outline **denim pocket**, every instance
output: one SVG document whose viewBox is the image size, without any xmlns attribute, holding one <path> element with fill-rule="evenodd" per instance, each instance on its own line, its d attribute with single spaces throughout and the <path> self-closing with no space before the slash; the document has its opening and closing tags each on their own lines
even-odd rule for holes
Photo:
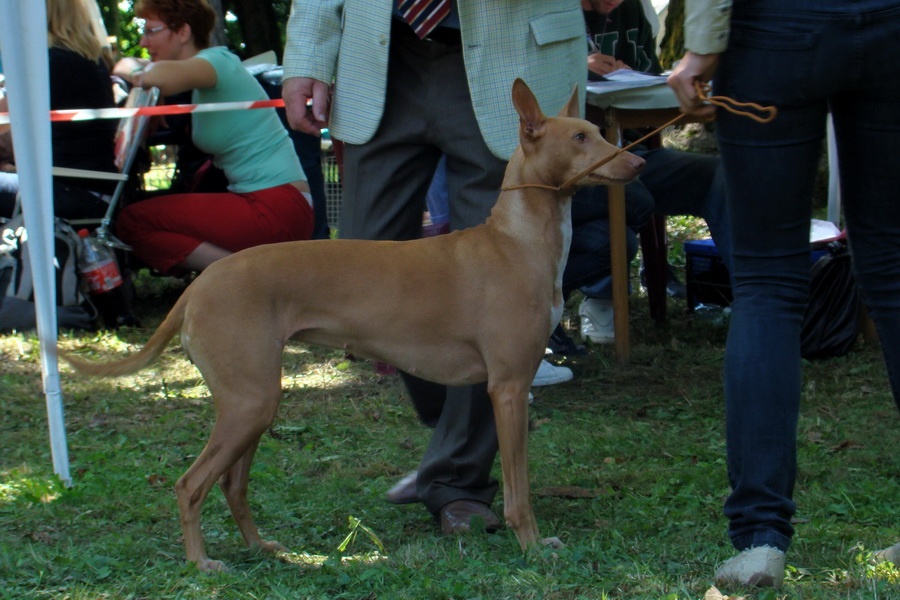
<svg viewBox="0 0 900 600">
<path fill-rule="evenodd" d="M 818 32 L 796 25 L 775 23 L 738 24 L 733 27 L 728 50 L 724 59 L 723 69 L 717 74 L 718 84 L 717 93 L 725 94 L 738 100 L 783 106 L 804 103 L 814 94 L 814 85 L 820 65 L 817 59 L 819 36 Z M 763 28 L 770 24 L 771 28 Z"/>
<path fill-rule="evenodd" d="M 800 51 L 812 49 L 815 45 L 818 35 L 814 32 L 800 28 L 791 32 L 790 27 L 786 30 L 767 30 L 751 27 L 735 28 L 731 38 L 732 46 L 777 51 Z"/>
</svg>

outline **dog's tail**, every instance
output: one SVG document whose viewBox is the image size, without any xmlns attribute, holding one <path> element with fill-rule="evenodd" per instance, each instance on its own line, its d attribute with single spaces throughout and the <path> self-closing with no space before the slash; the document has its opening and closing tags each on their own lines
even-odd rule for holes
<svg viewBox="0 0 900 600">
<path fill-rule="evenodd" d="M 58 354 L 81 374 L 104 377 L 115 377 L 135 373 L 145 368 L 154 362 L 163 352 L 171 339 L 180 332 L 184 319 L 188 291 L 184 292 L 161 324 L 142 348 L 137 352 L 121 360 L 102 363 L 89 361 L 61 350 Z"/>
</svg>

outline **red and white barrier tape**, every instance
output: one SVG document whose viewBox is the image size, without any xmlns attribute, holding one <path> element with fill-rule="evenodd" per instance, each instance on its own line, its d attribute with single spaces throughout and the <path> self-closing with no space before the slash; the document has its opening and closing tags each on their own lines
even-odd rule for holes
<svg viewBox="0 0 900 600">
<path fill-rule="evenodd" d="M 163 105 L 149 107 L 127 108 L 83 109 L 56 110 L 50 111 L 50 121 L 55 122 L 64 122 L 131 117 L 136 116 L 153 116 L 194 113 L 265 108 L 279 108 L 284 106 L 284 99 L 270 99 L 270 100 L 200 104 L 185 104 Z M 9 113 L 0 113 L 0 124 L 9 124 Z"/>
</svg>

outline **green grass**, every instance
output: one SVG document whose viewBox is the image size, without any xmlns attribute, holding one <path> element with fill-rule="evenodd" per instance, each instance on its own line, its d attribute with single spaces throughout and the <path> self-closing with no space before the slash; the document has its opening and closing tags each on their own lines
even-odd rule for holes
<svg viewBox="0 0 900 600">
<path fill-rule="evenodd" d="M 143 189 L 148 192 L 168 189 L 170 186 L 175 174 L 175 164 L 173 154 L 173 147 L 169 146 L 152 146 L 148 148 L 150 155 L 150 165 L 143 177 Z"/>
<path fill-rule="evenodd" d="M 530 443 L 533 495 L 542 535 L 562 537 L 566 549 L 534 551 L 523 557 L 512 532 L 445 537 L 421 506 L 394 506 L 382 501 L 383 492 L 400 476 L 416 466 L 428 440 L 396 378 L 378 376 L 369 363 L 349 361 L 341 353 L 291 345 L 284 358 L 284 401 L 275 425 L 262 441 L 252 473 L 250 499 L 263 535 L 284 543 L 292 552 L 275 558 L 244 548 L 218 488 L 206 500 L 203 523 L 209 554 L 229 564 L 230 572 L 207 576 L 184 564 L 173 484 L 202 448 L 213 416 L 204 382 L 175 344 L 158 364 L 137 375 L 114 380 L 84 380 L 63 368 L 62 379 L 74 487 L 64 488 L 53 480 L 36 338 L 29 335 L 0 336 L 0 598 L 96 598 L 601 599 L 605 598 L 700 599 L 710 589 L 715 566 L 732 555 L 721 510 L 728 489 L 724 461 L 723 405 L 720 374 L 726 325 L 687 316 L 682 302 L 670 300 L 668 321 L 660 326 L 649 321 L 645 297 L 632 296 L 632 360 L 617 368 L 612 347 L 593 347 L 588 356 L 569 361 L 577 377 L 569 384 L 535 389 Z M 869 552 L 899 540 L 900 456 L 897 451 L 898 420 L 878 351 L 861 343 L 847 357 L 806 363 L 800 439 L 797 529 L 786 585 L 781 591 L 722 590 L 733 598 L 876 599 L 900 598 L 898 570 L 868 564 Z M 142 278 L 139 309 L 146 328 L 88 335 L 62 334 L 60 345 L 93 356 L 119 355 L 142 345 L 181 289 L 180 282 Z"/>
</svg>

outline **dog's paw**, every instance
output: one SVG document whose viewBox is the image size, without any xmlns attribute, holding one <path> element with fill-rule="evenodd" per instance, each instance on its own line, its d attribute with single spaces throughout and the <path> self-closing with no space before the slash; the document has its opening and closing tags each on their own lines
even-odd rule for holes
<svg viewBox="0 0 900 600">
<path fill-rule="evenodd" d="M 263 551 L 269 553 L 289 552 L 288 548 L 276 541 L 271 541 L 261 540 L 259 543 L 259 548 Z"/>
<path fill-rule="evenodd" d="M 208 573 L 223 572 L 227 571 L 228 569 L 224 562 L 207 558 L 195 562 L 196 566 L 199 571 Z"/>
<path fill-rule="evenodd" d="M 544 546 L 554 549 L 560 549 L 565 548 L 565 544 L 557 537 L 549 537 L 540 539 L 540 543 Z"/>
</svg>

